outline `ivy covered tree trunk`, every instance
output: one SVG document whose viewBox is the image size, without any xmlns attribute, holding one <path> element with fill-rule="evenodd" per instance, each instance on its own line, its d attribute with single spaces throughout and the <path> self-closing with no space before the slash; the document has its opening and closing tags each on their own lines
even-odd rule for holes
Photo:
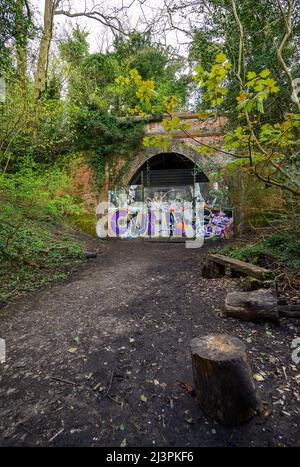
<svg viewBox="0 0 300 467">
<path fill-rule="evenodd" d="M 49 57 L 49 53 L 53 32 L 53 22 L 55 10 L 59 4 L 59 0 L 45 0 L 44 9 L 44 26 L 39 48 L 37 68 L 36 70 L 34 83 L 35 93 L 35 98 L 37 102 L 40 98 L 42 93 L 45 88 L 47 76 Z"/>
<path fill-rule="evenodd" d="M 20 86 L 20 91 L 22 96 L 25 97 L 27 85 L 27 52 L 26 48 L 27 44 L 27 36 L 24 34 L 22 34 L 22 30 L 23 26 L 22 22 L 24 21 L 23 17 L 25 4 L 24 0 L 17 0 L 17 8 L 16 29 L 18 33 L 19 38 L 16 45 L 16 49 L 17 67 L 18 75 Z"/>
</svg>

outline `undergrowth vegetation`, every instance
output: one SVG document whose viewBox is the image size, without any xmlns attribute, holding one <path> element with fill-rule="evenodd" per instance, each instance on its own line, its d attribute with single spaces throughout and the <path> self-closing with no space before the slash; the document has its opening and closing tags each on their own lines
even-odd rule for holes
<svg viewBox="0 0 300 467">
<path fill-rule="evenodd" d="M 246 245 L 230 245 L 222 248 L 222 253 L 237 259 L 253 263 L 254 264 L 260 264 L 263 258 L 268 257 L 273 262 L 282 266 L 286 269 L 296 272 L 300 270 L 300 239 L 299 232 L 288 230 L 283 230 L 270 235 L 253 243 Z"/>
<path fill-rule="evenodd" d="M 7 174 L 1 179 L 0 194 L 0 303 L 17 295 L 24 290 L 28 290 L 65 276 L 68 266 L 81 261 L 83 257 L 83 248 L 80 242 L 71 237 L 67 225 L 68 217 L 80 214 L 81 207 L 68 192 L 69 186 L 69 180 L 67 172 L 63 169 L 56 167 L 49 169 L 42 168 L 31 163 L 14 174 Z"/>
</svg>

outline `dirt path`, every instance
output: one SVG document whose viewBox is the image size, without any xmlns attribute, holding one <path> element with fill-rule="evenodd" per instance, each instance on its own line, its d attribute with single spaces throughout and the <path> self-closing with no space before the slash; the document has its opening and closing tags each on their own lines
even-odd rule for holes
<svg viewBox="0 0 300 467">
<path fill-rule="evenodd" d="M 68 280 L 19 299 L 8 307 L 5 316 L 0 319 L 0 337 L 5 338 L 7 347 L 7 363 L 0 365 L 0 445 L 53 445 L 146 446 L 237 446 L 300 445 L 299 414 L 299 367 L 291 359 L 291 341 L 300 334 L 296 322 L 284 321 L 280 326 L 258 325 L 222 318 L 220 314 L 225 294 L 236 283 L 230 278 L 211 280 L 202 279 L 200 273 L 203 250 L 188 250 L 181 244 L 170 245 L 152 243 L 112 241 L 101 243 L 102 254 L 83 267 Z M 254 419 L 247 425 L 234 429 L 220 427 L 201 413 L 194 398 L 182 390 L 176 380 L 192 383 L 189 350 L 189 342 L 193 337 L 210 332 L 228 332 L 246 341 L 253 369 L 265 379 L 258 384 L 264 400 L 269 401 L 273 414 L 265 420 Z"/>
</svg>

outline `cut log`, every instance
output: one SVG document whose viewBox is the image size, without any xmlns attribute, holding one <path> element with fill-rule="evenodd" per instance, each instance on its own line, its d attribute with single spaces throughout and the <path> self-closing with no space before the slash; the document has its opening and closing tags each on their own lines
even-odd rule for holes
<svg viewBox="0 0 300 467">
<path fill-rule="evenodd" d="M 285 305 L 278 305 L 278 307 L 279 315 L 283 317 L 290 318 L 295 318 L 299 319 L 300 317 L 300 304 L 289 304 Z"/>
<path fill-rule="evenodd" d="M 191 340 L 191 349 L 193 373 L 196 395 L 199 405 L 206 414 L 222 424 L 232 426 L 241 424 L 246 422 L 250 419 L 257 413 L 261 413 L 262 409 L 262 404 L 257 394 L 254 382 L 251 373 L 247 358 L 245 346 L 240 339 L 227 335 L 209 335 Z"/>
<path fill-rule="evenodd" d="M 215 254 L 207 254 L 207 261 L 219 264 L 232 269 L 239 272 L 259 279 L 264 280 L 270 279 L 274 277 L 274 272 L 264 268 L 232 258 L 223 255 Z"/>
<path fill-rule="evenodd" d="M 246 321 L 260 320 L 262 319 L 267 320 L 278 321 L 279 315 L 277 301 L 277 297 L 274 291 L 266 289 L 260 289 L 252 292 L 242 292 L 236 291 L 228 293 L 225 300 L 225 311 L 226 315 Z"/>
</svg>

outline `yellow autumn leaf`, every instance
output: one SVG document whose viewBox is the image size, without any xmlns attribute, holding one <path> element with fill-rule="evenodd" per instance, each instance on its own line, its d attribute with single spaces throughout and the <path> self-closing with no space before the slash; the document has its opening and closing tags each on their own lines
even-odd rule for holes
<svg viewBox="0 0 300 467">
<path fill-rule="evenodd" d="M 225 54 L 224 53 L 221 53 L 217 54 L 217 55 L 215 59 L 216 63 L 223 63 L 226 59 L 227 58 Z"/>
</svg>

